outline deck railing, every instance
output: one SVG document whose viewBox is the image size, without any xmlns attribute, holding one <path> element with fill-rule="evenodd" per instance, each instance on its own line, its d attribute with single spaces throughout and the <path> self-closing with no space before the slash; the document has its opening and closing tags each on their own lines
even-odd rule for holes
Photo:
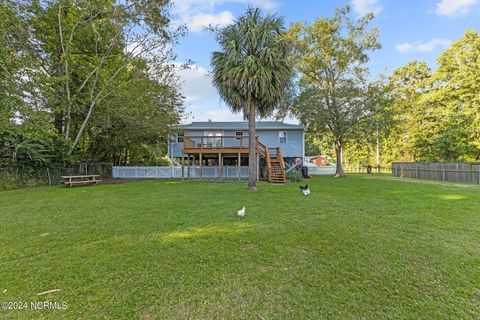
<svg viewBox="0 0 480 320">
<path fill-rule="evenodd" d="M 183 143 L 184 149 L 200 149 L 198 150 L 206 149 L 233 148 L 238 148 L 242 149 L 244 148 L 248 148 L 249 144 L 248 136 L 183 136 Z"/>
</svg>

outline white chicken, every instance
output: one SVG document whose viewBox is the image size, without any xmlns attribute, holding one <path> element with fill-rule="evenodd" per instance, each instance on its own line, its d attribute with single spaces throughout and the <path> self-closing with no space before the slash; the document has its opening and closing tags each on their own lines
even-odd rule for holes
<svg viewBox="0 0 480 320">
<path fill-rule="evenodd" d="M 243 208 L 241 210 L 237 211 L 237 219 L 241 220 L 242 219 L 245 217 L 245 213 L 246 209 L 244 205 Z"/>
<path fill-rule="evenodd" d="M 304 196 L 306 196 L 310 195 L 310 190 L 308 186 L 308 184 L 304 186 L 299 186 L 300 189 Z"/>
</svg>

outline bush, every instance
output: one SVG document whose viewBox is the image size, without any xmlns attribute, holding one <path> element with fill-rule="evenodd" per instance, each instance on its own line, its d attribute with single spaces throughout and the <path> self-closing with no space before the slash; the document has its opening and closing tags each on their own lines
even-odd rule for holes
<svg viewBox="0 0 480 320">
<path fill-rule="evenodd" d="M 42 170 L 34 171 L 30 170 L 8 169 L 0 169 L 0 191 L 5 190 L 11 190 L 26 187 L 30 187 L 44 185 L 48 185 L 47 178 Z"/>
<path fill-rule="evenodd" d="M 287 173 L 287 179 L 291 182 L 298 182 L 303 181 L 303 177 L 301 173 L 298 171 L 294 170 Z"/>
<path fill-rule="evenodd" d="M 165 156 L 165 157 L 160 158 L 157 163 L 158 166 L 171 166 L 172 164 L 172 162 L 169 157 Z"/>
</svg>

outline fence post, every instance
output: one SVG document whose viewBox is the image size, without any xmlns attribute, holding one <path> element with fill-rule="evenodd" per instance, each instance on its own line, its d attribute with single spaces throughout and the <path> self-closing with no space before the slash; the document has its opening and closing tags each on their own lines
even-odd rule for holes
<svg viewBox="0 0 480 320">
<path fill-rule="evenodd" d="M 135 166 L 134 169 L 134 175 L 136 179 L 138 175 L 138 173 L 137 166 Z"/>
<path fill-rule="evenodd" d="M 445 181 L 445 168 L 442 168 L 442 181 Z"/>
<path fill-rule="evenodd" d="M 47 174 L 48 178 L 49 186 L 52 186 L 50 174 L 48 166 L 46 169 L 47 169 Z"/>
<path fill-rule="evenodd" d="M 416 174 L 415 178 L 418 179 L 418 175 L 419 171 L 418 166 L 416 168 Z"/>
</svg>

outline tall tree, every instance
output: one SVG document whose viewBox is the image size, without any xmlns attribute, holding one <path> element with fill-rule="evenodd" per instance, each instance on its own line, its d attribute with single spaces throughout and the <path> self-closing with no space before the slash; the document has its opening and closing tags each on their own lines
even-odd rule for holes
<svg viewBox="0 0 480 320">
<path fill-rule="evenodd" d="M 353 130 L 358 123 L 372 114 L 379 91 L 375 83 L 370 83 L 367 64 L 369 60 L 368 52 L 380 48 L 377 29 L 368 30 L 368 24 L 374 18 L 373 14 L 368 14 L 353 22 L 349 17 L 350 7 L 347 6 L 336 10 L 332 18 L 319 18 L 310 25 L 300 24 L 293 24 L 289 30 L 290 38 L 295 39 L 299 57 L 298 62 L 298 69 L 301 75 L 299 83 L 300 87 L 300 93 L 297 100 L 293 105 L 292 112 L 307 126 L 307 130 L 314 131 L 321 135 L 327 132 L 331 133 L 335 143 L 337 168 L 336 176 L 343 177 L 344 173 L 342 165 L 342 148 L 349 135 L 353 137 Z"/>
<path fill-rule="evenodd" d="M 394 71 L 389 80 L 388 92 L 393 101 L 391 105 L 395 121 L 395 126 L 387 138 L 390 148 L 389 159 L 401 161 L 477 161 L 480 157 L 479 119 L 480 109 L 479 86 L 480 36 L 475 30 L 467 30 L 464 36 L 456 41 L 440 55 L 437 60 L 439 67 L 432 72 L 425 62 L 413 61 Z"/>
<path fill-rule="evenodd" d="M 400 161 L 408 161 L 425 160 L 429 149 L 432 145 L 431 140 L 432 132 L 431 128 L 427 128 L 431 123 L 430 118 L 422 98 L 427 94 L 431 87 L 431 70 L 425 62 L 417 61 L 412 61 L 394 71 L 389 78 L 387 94 L 389 94 L 392 100 L 390 107 L 393 114 L 394 122 L 394 129 L 391 133 L 390 138 L 392 147 L 390 150 L 391 158 Z"/>
<path fill-rule="evenodd" d="M 179 35 L 183 34 L 183 28 L 173 29 L 169 26 L 168 0 L 140 1 L 129 0 L 118 2 L 107 0 L 96 1 L 76 0 L 51 0 L 39 2 L 35 0 L 29 8 L 31 16 L 29 21 L 33 27 L 35 37 L 32 41 L 32 47 L 38 48 L 37 57 L 54 88 L 48 102 L 55 111 L 57 128 L 71 144 L 70 152 L 73 152 L 82 141 L 94 114 L 94 110 L 101 106 L 103 101 L 134 81 L 129 70 L 133 68 L 147 69 L 150 77 L 172 82 L 173 61 L 175 57 L 171 47 Z"/>
<path fill-rule="evenodd" d="M 480 75 L 480 34 L 474 30 L 467 30 L 462 38 L 457 40 L 438 57 L 437 62 L 439 66 L 431 76 L 432 88 L 424 98 L 424 102 L 431 114 L 436 116 L 431 118 L 437 124 L 436 129 L 437 135 L 434 141 L 435 147 L 440 150 L 435 156 L 442 159 L 448 160 L 477 161 L 480 157 Z"/>
<path fill-rule="evenodd" d="M 249 174 L 248 187 L 256 190 L 257 163 L 256 158 L 256 131 L 255 124 L 256 116 L 262 117 L 269 116 L 282 99 L 293 74 L 291 66 L 288 60 L 291 46 L 281 37 L 284 32 L 283 18 L 272 15 L 263 15 L 259 8 L 250 8 L 231 25 L 216 31 L 217 40 L 222 50 L 213 52 L 211 63 L 213 70 L 213 84 L 217 89 L 222 99 L 226 102 L 233 112 L 243 112 L 244 117 L 248 119 L 249 133 Z"/>
<path fill-rule="evenodd" d="M 0 150 L 10 150 L 31 141 L 43 146 L 55 163 L 72 160 L 93 161 L 119 161 L 119 155 L 129 154 L 125 161 L 136 158 L 137 145 L 146 145 L 148 150 L 160 150 L 166 142 L 168 126 L 179 122 L 183 110 L 178 78 L 175 73 L 176 67 L 173 49 L 179 36 L 183 35 L 184 27 L 172 28 L 169 23 L 169 0 L 133 0 L 123 1 L 101 0 L 95 1 L 79 0 L 5 0 L 0 3 L 0 139 Z"/>
</svg>

